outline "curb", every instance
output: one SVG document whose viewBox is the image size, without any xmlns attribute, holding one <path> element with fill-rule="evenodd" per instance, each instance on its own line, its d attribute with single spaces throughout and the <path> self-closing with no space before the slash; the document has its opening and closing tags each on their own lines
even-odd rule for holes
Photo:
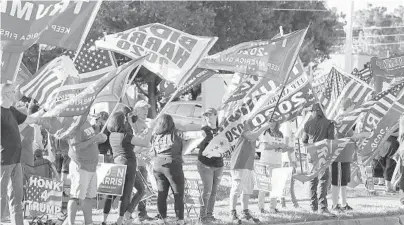
<svg viewBox="0 0 404 225">
<path fill-rule="evenodd" d="M 280 224 L 301 225 L 404 225 L 404 215 L 398 215 L 396 216 L 383 217 L 379 217 L 359 218 L 355 219 L 333 220 L 311 221 L 306 222 L 290 223 L 280 223 Z"/>
</svg>

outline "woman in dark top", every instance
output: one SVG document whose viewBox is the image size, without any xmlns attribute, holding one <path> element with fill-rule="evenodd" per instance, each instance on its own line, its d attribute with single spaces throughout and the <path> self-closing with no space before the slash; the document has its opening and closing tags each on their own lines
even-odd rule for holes
<svg viewBox="0 0 404 225">
<path fill-rule="evenodd" d="M 206 136 L 203 140 L 198 147 L 199 151 L 197 168 L 203 183 L 203 192 L 201 197 L 200 220 L 203 223 L 210 222 L 215 220 L 213 213 L 217 190 L 219 184 L 222 176 L 223 170 L 223 158 L 217 157 L 208 158 L 202 155 L 202 153 L 213 138 L 217 134 L 218 130 L 217 125 L 217 111 L 213 108 L 208 108 L 203 114 L 205 121 L 208 124 L 200 129 L 205 132 Z"/>
<path fill-rule="evenodd" d="M 119 217 L 116 223 L 117 225 L 121 225 L 124 220 L 129 220 L 131 215 L 127 210 L 130 203 L 132 191 L 134 185 L 136 173 L 136 157 L 133 150 L 135 145 L 145 147 L 149 147 L 149 141 L 151 136 L 151 132 L 142 138 L 132 135 L 131 131 L 127 130 L 125 113 L 121 112 L 113 113 L 107 125 L 108 130 L 111 132 L 109 139 L 113 154 L 115 164 L 127 165 L 125 180 L 123 191 L 119 204 Z M 102 224 L 104 225 L 109 214 L 112 202 L 116 198 L 110 196 L 106 201 L 104 207 L 104 220 Z M 135 196 L 139 202 L 142 196 Z"/>
<path fill-rule="evenodd" d="M 178 221 L 176 223 L 180 225 L 184 224 L 184 184 L 185 182 L 183 170 L 182 149 L 182 141 L 189 138 L 191 134 L 196 132 L 179 132 L 176 128 L 172 118 L 170 115 L 164 114 L 157 120 L 152 140 L 152 145 L 151 150 L 154 152 L 155 156 L 153 168 L 154 175 L 157 183 L 158 191 L 157 205 L 161 220 L 160 222 L 165 222 L 167 215 L 167 197 L 170 186 L 174 194 L 175 210 Z M 201 132 L 198 131 L 196 136 L 204 137 Z"/>
</svg>

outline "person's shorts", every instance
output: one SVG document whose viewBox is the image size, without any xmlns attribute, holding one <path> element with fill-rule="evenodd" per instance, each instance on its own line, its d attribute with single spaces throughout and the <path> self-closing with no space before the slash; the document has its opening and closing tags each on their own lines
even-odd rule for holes
<svg viewBox="0 0 404 225">
<path fill-rule="evenodd" d="M 333 162 L 331 168 L 331 181 L 332 185 L 337 186 L 339 186 L 339 182 L 340 182 L 340 186 L 347 186 L 347 185 L 350 181 L 351 174 L 350 163 L 348 162 Z"/>
<path fill-rule="evenodd" d="M 71 160 L 69 156 L 66 154 L 57 154 L 55 157 L 55 163 L 56 169 L 58 173 L 63 173 L 68 174 L 69 172 L 69 165 Z"/>
<path fill-rule="evenodd" d="M 236 193 L 239 194 L 242 192 L 244 194 L 250 195 L 253 193 L 254 187 L 254 172 L 253 170 L 245 169 L 237 169 L 235 170 L 231 170 L 232 184 L 232 189 L 236 190 Z"/>
<path fill-rule="evenodd" d="M 95 198 L 97 194 L 97 176 L 96 172 L 89 172 L 81 169 L 80 170 L 78 165 L 72 159 L 69 166 L 69 176 L 71 181 L 70 198 L 77 198 L 83 200 L 86 198 Z"/>
</svg>

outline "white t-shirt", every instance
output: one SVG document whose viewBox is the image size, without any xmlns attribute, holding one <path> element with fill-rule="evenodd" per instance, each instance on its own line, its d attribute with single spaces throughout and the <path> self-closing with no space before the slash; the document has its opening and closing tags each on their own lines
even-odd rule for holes
<svg viewBox="0 0 404 225">
<path fill-rule="evenodd" d="M 275 151 L 274 149 L 272 150 L 266 150 L 265 147 L 265 143 L 276 143 L 283 142 L 283 138 L 278 138 L 270 136 L 266 131 L 264 135 L 264 133 L 260 136 L 259 141 L 259 149 L 261 153 L 260 163 L 261 162 L 262 163 L 281 166 L 282 164 L 282 152 Z"/>
</svg>

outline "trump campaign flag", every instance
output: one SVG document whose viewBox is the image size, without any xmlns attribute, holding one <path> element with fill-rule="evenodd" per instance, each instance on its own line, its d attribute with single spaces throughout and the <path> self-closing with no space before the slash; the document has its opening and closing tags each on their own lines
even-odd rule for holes
<svg viewBox="0 0 404 225">
<path fill-rule="evenodd" d="M 71 1 L 67 0 L 61 1 L 23 1 L 19 0 L 7 1 L 3 0 L 0 7 L 1 13 L 1 26 L 2 30 L 1 35 L 2 50 L 8 52 L 21 53 L 37 42 L 44 44 L 54 45 L 74 50 L 76 50 L 84 40 L 92 24 L 102 1 Z"/>
<path fill-rule="evenodd" d="M 93 83 L 82 91 L 82 87 L 76 87 L 75 85 L 71 85 L 71 89 L 79 89 L 81 92 L 74 97 L 67 100 L 56 106 L 44 114 L 43 117 L 70 117 L 77 116 L 85 114 L 86 116 L 89 112 L 90 108 L 97 96 L 106 85 L 117 76 L 128 76 L 131 71 L 136 67 L 142 64 L 145 58 L 143 57 L 137 60 L 133 60 L 121 66 L 110 72 Z"/>
<path fill-rule="evenodd" d="M 270 79 L 279 84 L 283 82 L 287 72 L 288 64 L 291 59 L 287 58 L 292 56 L 295 51 L 300 49 L 299 43 L 306 33 L 306 29 L 302 29 L 271 40 L 245 42 L 232 47 L 226 50 L 207 57 L 201 62 L 200 67 L 203 68 L 223 70 L 242 73 L 250 75 L 265 76 L 269 77 Z"/>
<path fill-rule="evenodd" d="M 393 57 L 382 59 L 380 59 L 376 57 L 372 57 L 371 59 L 370 68 L 374 77 L 376 92 L 380 92 L 386 90 L 388 86 L 388 85 L 394 78 L 399 77 L 403 77 L 404 75 L 404 55 L 400 55 L 402 56 Z"/>
<path fill-rule="evenodd" d="M 73 62 L 69 57 L 65 56 L 59 56 L 44 66 L 35 74 L 33 78 L 25 83 L 23 83 L 20 90 L 22 94 L 33 99 L 37 100 L 39 105 L 44 105 L 47 100 L 51 99 L 52 93 L 63 84 L 68 77 L 78 77 L 78 72 L 75 68 Z"/>
<path fill-rule="evenodd" d="M 233 108 L 231 113 L 222 120 L 219 126 L 219 134 L 215 136 L 205 149 L 203 154 L 208 156 L 219 155 L 226 151 L 232 152 L 236 146 L 243 131 L 245 121 L 249 120 L 264 107 L 266 102 L 260 100 L 264 96 L 263 92 L 267 95 L 273 95 L 275 92 L 266 90 L 265 91 L 259 90 L 261 91 L 252 91 L 252 94 L 245 97 L 240 104 L 238 104 Z M 284 61 L 279 64 L 281 66 L 278 71 L 282 71 L 285 74 L 282 74 L 285 85 L 290 79 L 289 73 L 294 73 L 293 70 L 298 57 L 298 53 L 303 42 L 307 29 L 305 29 L 292 33 L 292 35 L 286 35 L 281 38 L 288 37 L 291 38 L 282 39 L 282 44 L 276 48 L 280 51 L 284 49 L 285 53 L 279 53 Z M 292 49 L 286 48 L 289 44 L 295 47 Z M 275 39 L 270 41 L 275 41 L 279 39 Z"/>
<path fill-rule="evenodd" d="M 371 162 L 374 158 L 380 152 L 381 148 L 380 144 L 385 142 L 391 134 L 395 132 L 399 127 L 399 123 L 396 122 L 400 120 L 400 116 L 404 113 L 404 92 L 401 91 L 400 95 L 396 98 L 398 98 L 389 108 L 389 101 L 385 100 L 382 98 L 380 102 L 376 103 L 377 106 L 369 111 L 365 118 L 365 130 L 369 130 L 371 128 L 369 125 L 369 120 L 372 121 L 373 126 L 371 130 L 371 136 L 363 140 L 359 147 L 359 153 L 362 163 L 367 164 Z M 381 119 L 378 122 L 377 115 L 382 115 Z"/>
<path fill-rule="evenodd" d="M 324 173 L 344 149 L 349 145 L 355 144 L 348 138 L 341 138 L 343 139 L 331 140 L 323 140 L 310 145 L 307 147 L 307 151 L 309 154 L 310 158 L 309 160 L 313 166 L 307 174 L 297 174 L 293 175 L 294 178 L 302 182 L 310 181 L 314 178 L 319 176 Z"/>
<path fill-rule="evenodd" d="M 196 68 L 201 59 L 206 55 L 216 41 L 217 37 L 203 37 L 191 35 L 186 33 L 159 23 L 153 23 L 110 35 L 106 35 L 105 38 L 96 42 L 97 47 L 102 49 L 109 50 L 122 54 L 132 59 L 136 59 L 149 53 L 144 65 L 147 69 L 178 86 L 186 75 L 189 76 Z"/>
</svg>

